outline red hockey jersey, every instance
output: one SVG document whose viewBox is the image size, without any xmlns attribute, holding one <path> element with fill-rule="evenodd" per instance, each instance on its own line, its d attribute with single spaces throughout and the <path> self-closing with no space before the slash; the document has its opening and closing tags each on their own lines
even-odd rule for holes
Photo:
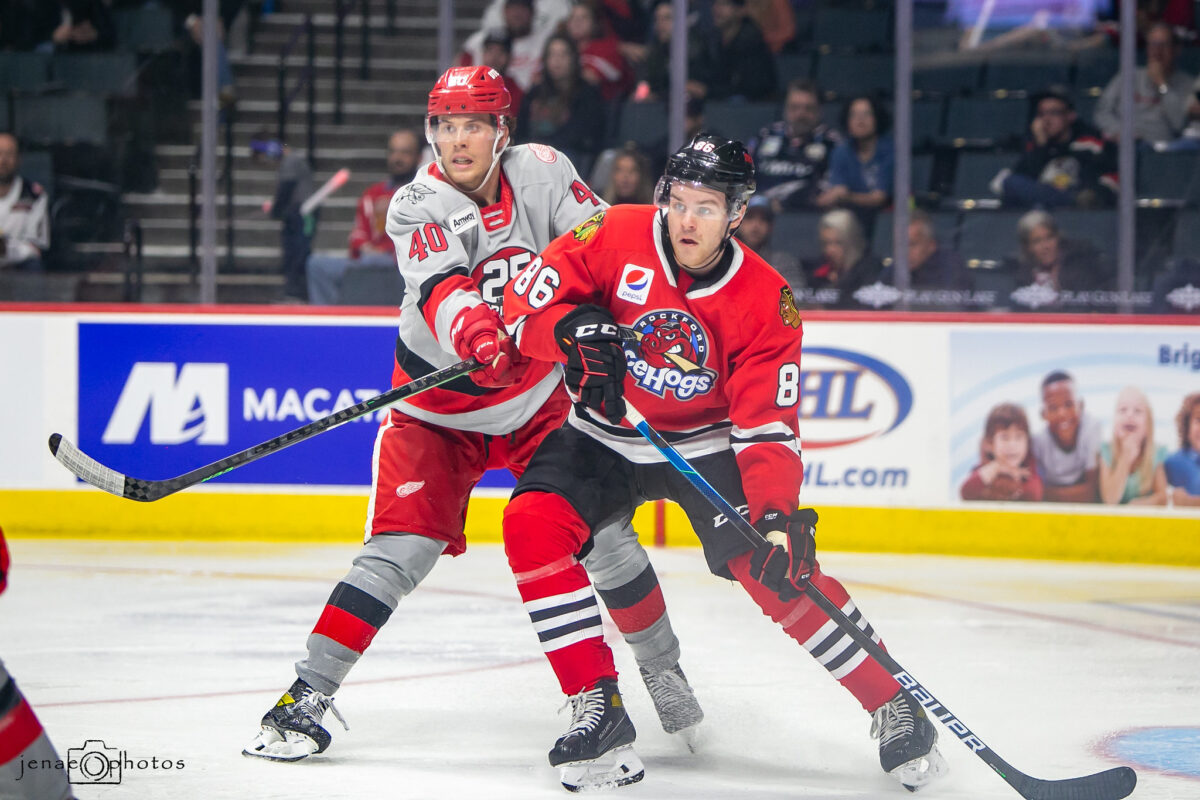
<svg viewBox="0 0 1200 800">
<path fill-rule="evenodd" d="M 356 259 L 361 257 L 363 247 L 368 245 L 376 251 L 384 253 L 394 253 L 394 244 L 386 229 L 387 214 L 391 197 L 399 187 L 390 181 L 382 181 L 369 187 L 360 197 L 357 205 L 354 225 L 349 236 L 349 255 Z"/>
<path fill-rule="evenodd" d="M 615 206 L 554 240 L 505 290 L 504 319 L 523 352 L 536 359 L 565 361 L 554 337 L 554 325 L 574 307 L 589 303 L 608 307 L 619 324 L 630 331 L 625 388 L 627 399 L 687 458 L 732 448 L 739 463 L 752 520 L 769 508 L 789 513 L 796 508 L 803 476 L 797 418 L 800 389 L 801 321 L 786 283 L 764 260 L 736 240 L 730 242 L 732 259 L 699 280 L 678 269 L 665 254 L 662 215 L 652 206 Z M 626 424 L 616 426 L 578 405 L 569 422 L 637 464 L 663 461 L 657 450 Z"/>
</svg>

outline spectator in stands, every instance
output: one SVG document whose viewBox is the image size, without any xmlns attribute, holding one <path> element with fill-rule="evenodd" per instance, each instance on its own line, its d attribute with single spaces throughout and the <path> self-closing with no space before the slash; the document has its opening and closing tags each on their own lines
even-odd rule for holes
<svg viewBox="0 0 1200 800">
<path fill-rule="evenodd" d="M 1118 188 L 1116 147 L 1102 138 L 1098 131 L 1078 119 L 1071 100 L 1064 90 L 1051 88 L 1036 94 L 1032 100 L 1033 118 L 1023 154 L 1012 168 L 1005 168 L 990 182 L 993 192 L 1000 195 L 1006 205 L 1028 208 L 1035 207 L 1052 208 L 1066 206 L 1088 208 L 1113 205 Z"/>
<path fill-rule="evenodd" d="M 671 0 L 658 0 L 653 9 L 653 21 L 647 43 L 638 57 L 637 51 L 625 48 L 626 55 L 641 62 L 637 71 L 638 83 L 632 98 L 638 102 L 665 100 L 670 89 L 670 55 L 674 14 Z M 686 90 L 689 98 L 703 97 L 706 92 L 704 84 L 695 78 L 701 73 L 700 59 L 703 48 L 700 39 L 693 26 L 689 24 L 687 49 L 688 75 Z"/>
<path fill-rule="evenodd" d="M 755 161 L 757 181 L 757 197 L 767 197 L 775 211 L 815 208 L 818 195 L 822 191 L 832 152 L 843 137 L 821 121 L 820 93 L 815 83 L 806 78 L 797 78 L 788 83 L 783 106 L 783 119 L 763 129 L 748 144 Z"/>
<path fill-rule="evenodd" d="M 706 40 L 698 62 L 699 73 L 694 73 L 703 85 L 704 97 L 709 100 L 734 99 L 752 101 L 770 100 L 777 89 L 777 74 L 775 62 L 756 22 L 746 14 L 745 0 L 713 0 L 711 8 L 714 30 Z"/>
<path fill-rule="evenodd" d="M 985 423 L 985 430 L 980 445 L 981 461 L 960 488 L 962 500 L 975 501 L 1019 501 L 1036 502 L 1042 500 L 1043 486 L 1034 466 L 1030 445 L 1030 429 L 1025 411 L 1018 405 L 1011 403 L 1001 403 L 991 409 Z"/>
<path fill-rule="evenodd" d="M 1112 260 L 1098 251 L 1092 243 L 1085 240 L 1069 239 L 1062 235 L 1055 219 L 1045 211 L 1035 210 L 1022 215 L 1017 225 L 1020 253 L 1016 267 L 1016 282 L 1018 286 L 1036 285 L 1050 287 L 1054 292 L 1075 291 L 1110 290 L 1115 282 L 1115 268 Z"/>
<path fill-rule="evenodd" d="M 60 20 L 58 25 L 51 34 L 52 49 L 56 52 L 100 51 L 114 49 L 116 42 L 116 32 L 114 19 L 110 7 L 102 0 L 59 0 Z"/>
<path fill-rule="evenodd" d="M 616 154 L 613 160 L 608 184 L 602 195 L 603 199 L 611 205 L 624 204 L 652 204 L 654 185 L 648 158 L 633 146 L 627 146 Z"/>
<path fill-rule="evenodd" d="M 1168 457 L 1164 464 L 1168 486 L 1167 491 L 1168 505 L 1200 505 L 1200 393 L 1193 393 L 1186 396 L 1176 417 L 1176 422 L 1180 445 L 1180 449 Z"/>
<path fill-rule="evenodd" d="M 623 54 L 626 44 L 640 44 L 645 40 L 649 24 L 649 13 L 652 3 L 645 0 L 600 0 L 597 6 L 608 27 L 620 41 Z"/>
<path fill-rule="evenodd" d="M 487 33 L 482 42 L 481 49 L 481 64 L 495 69 L 502 77 L 511 97 L 512 107 L 519 110 L 524 98 L 525 92 L 508 73 L 512 52 L 512 40 L 505 30 L 501 29 Z"/>
<path fill-rule="evenodd" d="M 547 41 L 570 11 L 570 0 L 537 0 L 536 7 L 533 0 L 495 0 L 485 12 L 481 29 L 466 39 L 458 65 L 465 66 L 482 63 L 482 45 L 489 32 L 503 29 L 511 40 L 511 57 L 507 73 L 526 92 L 532 87 Z"/>
<path fill-rule="evenodd" d="M 786 45 L 793 41 L 796 35 L 796 23 L 795 10 L 789 0 L 746 0 L 747 12 L 758 26 L 771 53 L 778 55 Z"/>
<path fill-rule="evenodd" d="M 866 240 L 863 228 L 856 215 L 845 209 L 836 209 L 823 215 L 818 224 L 818 234 L 822 256 L 821 263 L 806 272 L 806 284 L 811 289 L 833 288 L 838 290 L 838 299 L 836 305 L 845 306 L 854 303 L 853 293 L 858 289 L 875 281 L 880 273 L 881 265 L 878 259 L 867 251 Z"/>
<path fill-rule="evenodd" d="M 1136 139 L 1150 143 L 1168 142 L 1179 138 L 1186 124 L 1189 105 L 1193 97 L 1193 77 L 1176 69 L 1178 46 L 1171 28 L 1167 23 L 1159 22 L 1150 27 L 1146 35 L 1147 65 L 1136 70 L 1133 131 Z M 1120 76 L 1116 75 L 1105 88 L 1096 106 L 1095 115 L 1096 124 L 1107 138 L 1116 142 L 1120 133 Z"/>
<path fill-rule="evenodd" d="M 602 144 L 605 130 L 604 108 L 599 93 L 593 86 L 582 79 L 579 57 L 572 40 L 567 35 L 554 35 L 546 42 L 541 77 L 525 97 L 517 120 L 516 137 L 519 142 L 536 142 L 550 145 L 564 152 L 583 174 L 587 174 Z"/>
<path fill-rule="evenodd" d="M 402 129 L 393 133 L 388 141 L 387 156 L 388 179 L 370 186 L 359 198 L 353 227 L 349 236 L 349 255 L 345 256 L 313 254 L 308 258 L 306 271 L 309 303 L 316 305 L 329 305 L 337 303 L 343 277 L 350 269 L 380 266 L 396 268 L 395 245 L 385 229 L 388 208 L 392 196 L 396 190 L 412 181 L 420 164 L 423 136 L 410 129 Z"/>
<path fill-rule="evenodd" d="M 42 259 L 49 246 L 48 197 L 40 185 L 25 179 L 19 174 L 20 154 L 18 139 L 10 133 L 0 133 L 0 269 L 42 270 Z"/>
<path fill-rule="evenodd" d="M 930 215 L 918 209 L 911 212 L 908 227 L 908 252 L 909 286 L 914 290 L 966 291 L 971 287 L 962 256 L 939 243 Z M 884 268 L 879 278 L 882 283 L 895 286 L 894 263 Z"/>
<path fill-rule="evenodd" d="M 634 81 L 633 71 L 620 51 L 619 40 L 607 27 L 607 21 L 597 7 L 589 0 L 580 0 L 572 9 L 565 24 L 565 31 L 578 48 L 582 78 L 597 88 L 604 101 L 613 101 L 624 97 L 632 89 Z"/>
<path fill-rule="evenodd" d="M 806 282 L 800 259 L 793 253 L 771 247 L 771 239 L 774 228 L 775 214 L 769 202 L 765 198 L 755 197 L 750 201 L 741 224 L 735 233 L 736 238 L 762 257 L 779 272 L 793 290 L 798 292 L 806 286 Z"/>
<path fill-rule="evenodd" d="M 841 123 L 848 138 L 836 146 L 832 152 L 828 180 L 829 188 L 817 195 L 816 204 L 822 208 L 844 206 L 854 211 L 868 230 L 872 228 L 875 212 L 891 204 L 894 164 L 894 144 L 889 134 L 890 120 L 880 101 L 873 96 L 861 95 L 851 98 L 844 107 Z"/>
<path fill-rule="evenodd" d="M 187 54 L 188 68 L 193 96 L 200 97 L 202 92 L 202 63 L 204 28 L 202 3 L 197 0 L 187 0 L 182 4 L 191 10 L 184 19 L 183 27 L 192 45 Z M 229 106 L 235 99 L 234 77 L 232 67 L 224 41 L 226 28 L 225 15 L 222 14 L 217 27 L 218 38 L 216 50 L 218 91 L 219 101 L 223 107 Z"/>
<path fill-rule="evenodd" d="M 1165 503 L 1167 482 L 1164 466 L 1168 453 L 1166 446 L 1155 445 L 1153 416 L 1149 402 L 1144 393 L 1136 387 L 1126 386 L 1118 395 L 1113 421 L 1112 440 L 1101 443 L 1099 462 L 1099 484 L 1101 501 L 1107 504 L 1161 505 Z"/>
<path fill-rule="evenodd" d="M 315 190 L 312 170 L 306 157 L 296 154 L 286 145 L 272 138 L 267 130 L 260 130 L 250 142 L 251 158 L 279 161 L 277 181 L 274 198 L 263 206 L 271 218 L 282 221 L 281 236 L 282 270 L 285 280 L 283 303 L 303 303 L 307 301 L 307 283 L 305 272 L 316 224 L 316 212 L 301 215 L 301 205 Z"/>
<path fill-rule="evenodd" d="M 1044 500 L 1051 502 L 1098 502 L 1098 455 L 1102 437 L 1100 421 L 1085 413 L 1083 399 L 1078 396 L 1073 377 L 1065 371 L 1055 370 L 1045 376 L 1041 384 L 1041 416 L 1047 426 L 1033 437 L 1032 446 L 1039 473 L 1044 485 Z"/>
</svg>

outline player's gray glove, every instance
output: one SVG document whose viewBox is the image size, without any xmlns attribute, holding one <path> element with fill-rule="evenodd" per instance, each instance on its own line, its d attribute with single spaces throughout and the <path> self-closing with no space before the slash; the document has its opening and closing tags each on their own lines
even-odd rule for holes
<svg viewBox="0 0 1200 800">
<path fill-rule="evenodd" d="M 572 310 L 555 325 L 556 342 L 567 357 L 565 376 L 567 387 L 579 395 L 582 402 L 591 409 L 601 413 L 614 425 L 618 425 L 625 414 L 623 395 L 623 383 L 627 368 L 625 352 L 621 343 L 620 332 L 609 309 L 594 305 L 581 305 Z"/>
<path fill-rule="evenodd" d="M 767 511 L 753 526 L 767 540 L 757 547 L 751 558 L 749 574 L 764 585 L 777 593 L 782 601 L 787 602 L 803 595 L 817 565 L 815 554 L 815 527 L 818 517 L 814 509 L 805 508 L 788 515 L 775 511 Z"/>
</svg>

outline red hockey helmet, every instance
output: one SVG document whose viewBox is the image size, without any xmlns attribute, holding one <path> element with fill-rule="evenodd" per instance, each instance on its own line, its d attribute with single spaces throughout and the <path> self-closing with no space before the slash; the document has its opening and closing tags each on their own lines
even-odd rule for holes
<svg viewBox="0 0 1200 800">
<path fill-rule="evenodd" d="M 502 118 L 511 116 L 512 99 L 503 78 L 495 69 L 484 66 L 454 67 L 446 71 L 435 84 L 428 97 L 427 113 L 429 117 L 453 114 L 492 114 Z"/>
</svg>

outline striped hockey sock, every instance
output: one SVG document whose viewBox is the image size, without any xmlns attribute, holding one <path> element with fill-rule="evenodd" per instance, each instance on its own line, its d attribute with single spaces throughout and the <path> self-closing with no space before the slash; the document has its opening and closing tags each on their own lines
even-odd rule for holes
<svg viewBox="0 0 1200 800">
<path fill-rule="evenodd" d="M 655 673 L 671 668 L 678 662 L 680 655 L 679 642 L 670 624 L 661 587 L 652 565 L 648 564 L 634 579 L 623 585 L 607 589 L 597 586 L 597 590 L 615 624 L 633 651 L 639 665 Z"/>
<path fill-rule="evenodd" d="M 391 615 L 393 608 L 364 591 L 345 582 L 340 582 L 332 592 L 308 640 L 308 658 L 297 665 L 297 674 L 320 692 L 331 695 L 335 693 L 350 670 L 368 647 L 375 636 Z"/>
<path fill-rule="evenodd" d="M 0 662 L 0 797 L 18 800 L 57 800 L 71 796 L 66 773 L 37 716 Z"/>
<path fill-rule="evenodd" d="M 617 676 L 611 651 L 605 642 L 598 603 L 586 572 L 574 555 L 588 535 L 587 526 L 568 503 L 555 494 L 528 492 L 517 496 L 509 505 L 504 516 L 505 547 L 518 589 L 540 642 L 565 694 L 572 695 L 594 687 L 598 680 Z"/>
<path fill-rule="evenodd" d="M 749 575 L 750 552 L 729 561 L 730 570 L 767 616 L 781 625 L 786 633 L 798 642 L 848 690 L 868 712 L 873 712 L 892 698 L 900 688 L 898 683 L 884 668 L 868 657 L 865 651 L 843 632 L 808 598 L 804 597 L 785 603 L 774 593 Z M 839 582 L 821 572 L 818 566 L 811 581 L 860 628 L 882 646 L 882 641 L 862 615 Z"/>
</svg>

